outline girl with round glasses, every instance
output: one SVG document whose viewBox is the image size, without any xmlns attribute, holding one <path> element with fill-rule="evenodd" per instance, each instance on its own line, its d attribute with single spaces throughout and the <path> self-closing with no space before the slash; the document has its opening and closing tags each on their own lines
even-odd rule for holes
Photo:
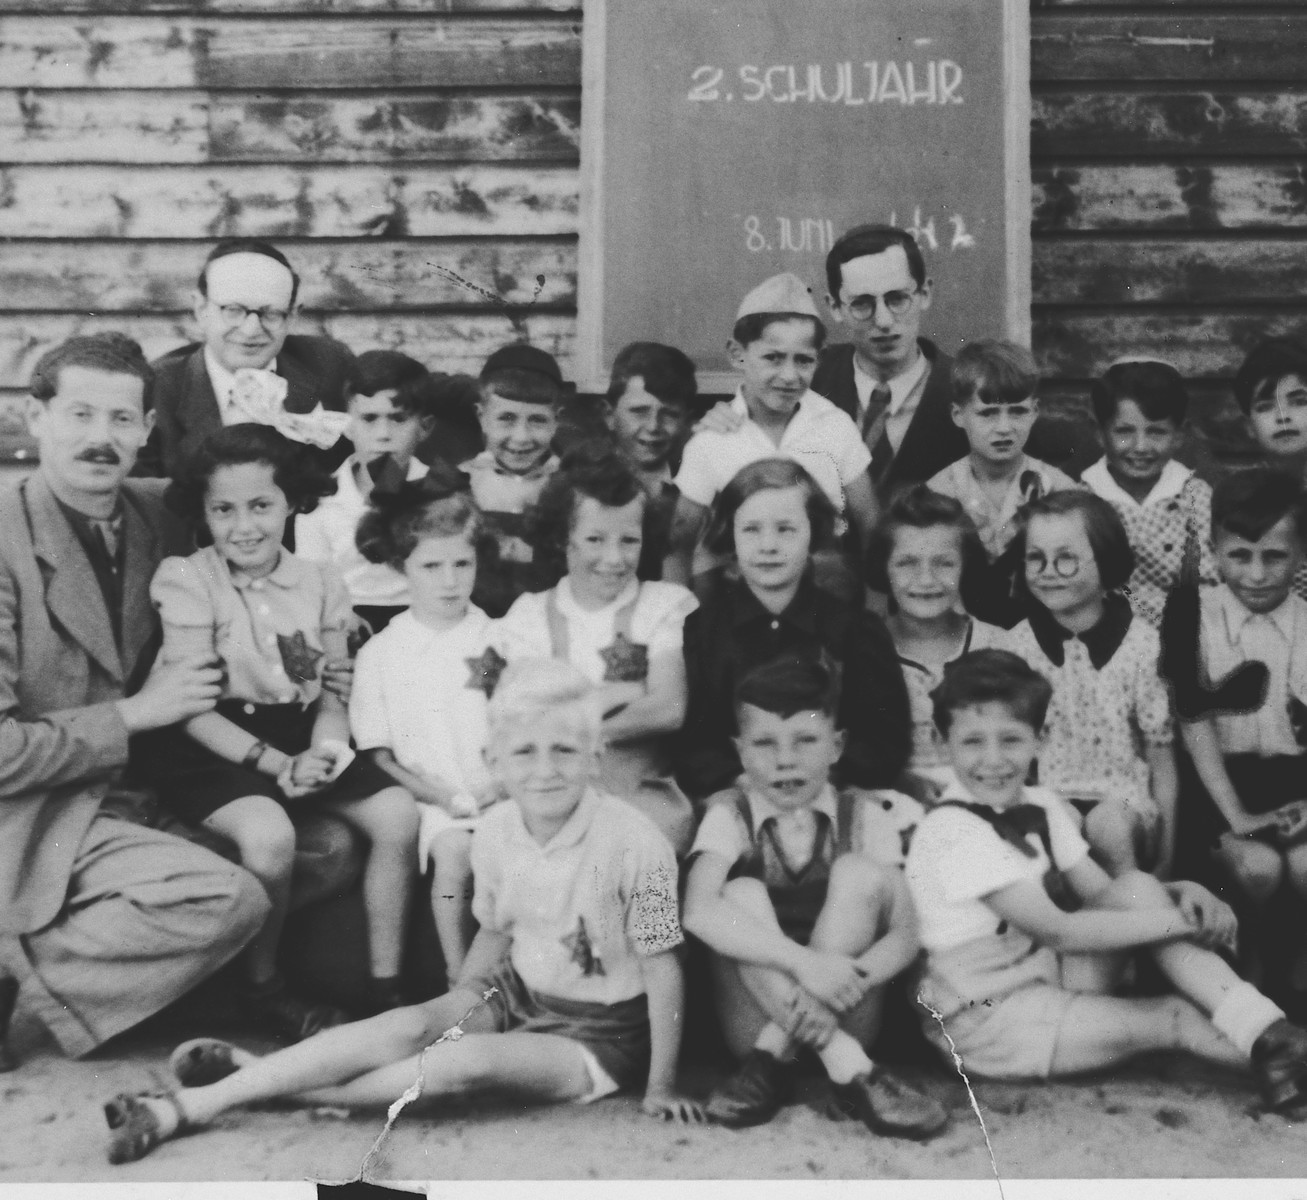
<svg viewBox="0 0 1307 1200">
<path fill-rule="evenodd" d="M 1030 502 L 1022 516 L 1015 546 L 1022 562 L 1029 616 L 1009 633 L 1009 646 L 1052 682 L 1054 690 L 1046 727 L 1046 741 L 1038 756 L 1039 783 L 1060 793 L 1084 815 L 1086 837 L 1100 862 L 1115 876 L 1133 868 L 1162 869 L 1169 863 L 1174 834 L 1177 775 L 1168 692 L 1158 675 L 1159 639 L 1152 625 L 1134 613 L 1124 591 L 1136 561 L 1125 528 L 1111 504 L 1090 492 L 1058 492 Z"/>
</svg>

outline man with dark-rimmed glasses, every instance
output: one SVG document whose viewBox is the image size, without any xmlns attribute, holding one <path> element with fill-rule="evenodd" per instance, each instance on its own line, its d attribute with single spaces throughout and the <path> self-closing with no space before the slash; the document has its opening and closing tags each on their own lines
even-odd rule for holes
<svg viewBox="0 0 1307 1200">
<path fill-rule="evenodd" d="M 175 476 L 209 434 L 225 425 L 251 420 L 251 414 L 276 406 L 290 413 L 308 413 L 317 408 L 344 412 L 346 382 L 354 360 L 349 348 L 327 337 L 289 334 L 299 299 L 299 278 L 284 255 L 271 244 L 252 239 L 229 239 L 213 247 L 201 270 L 193 298 L 193 313 L 202 340 L 171 352 L 155 362 L 155 431 L 142 456 L 136 473 Z M 349 454 L 349 443 L 342 439 L 323 453 L 325 466 L 336 467 Z"/>
<path fill-rule="evenodd" d="M 906 484 L 924 481 L 968 451 L 966 439 L 951 420 L 952 393 L 949 358 L 919 332 L 923 314 L 930 308 L 933 288 L 919 247 L 910 232 L 887 225 L 859 225 L 839 237 L 826 258 L 828 301 L 834 320 L 846 329 L 853 341 L 825 347 L 811 387 L 848 413 L 857 422 L 873 458 L 871 470 L 879 491 L 885 495 Z"/>
</svg>

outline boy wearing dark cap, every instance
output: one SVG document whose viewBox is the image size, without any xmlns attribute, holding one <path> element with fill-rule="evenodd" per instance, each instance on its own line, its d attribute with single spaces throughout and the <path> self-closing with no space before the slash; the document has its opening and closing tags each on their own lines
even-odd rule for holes
<svg viewBox="0 0 1307 1200">
<path fill-rule="evenodd" d="M 493 617 L 502 616 L 517 597 L 537 584 L 532 548 L 525 539 L 525 517 L 559 464 L 552 447 L 565 388 L 556 359 L 542 349 L 519 343 L 502 347 L 491 355 L 481 371 L 478 416 L 487 449 L 460 466 L 470 476 L 472 495 L 498 547 L 497 561 L 480 563 L 475 602 Z"/>
</svg>

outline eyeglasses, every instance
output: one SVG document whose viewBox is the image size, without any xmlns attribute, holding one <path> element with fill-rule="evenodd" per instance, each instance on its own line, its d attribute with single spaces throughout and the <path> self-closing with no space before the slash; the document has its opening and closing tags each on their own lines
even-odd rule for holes
<svg viewBox="0 0 1307 1200">
<path fill-rule="evenodd" d="M 286 324 L 290 315 L 289 310 L 272 307 L 248 308 L 242 304 L 218 304 L 217 309 L 224 323 L 232 327 L 241 326 L 249 316 L 254 315 L 262 327 L 269 332 L 275 332 Z"/>
<path fill-rule="evenodd" d="M 884 305 L 892 316 L 901 316 L 906 312 L 919 292 L 920 288 L 909 291 L 905 290 L 896 290 L 888 292 L 879 297 L 871 294 L 865 294 L 854 297 L 848 301 L 846 307 L 855 318 L 862 320 L 874 317 L 878 301 Z"/>
<path fill-rule="evenodd" d="M 1068 551 L 1056 553 L 1051 563 L 1054 574 L 1062 578 L 1073 578 L 1079 571 L 1082 565 L 1080 556 Z M 1050 564 L 1043 552 L 1033 551 L 1025 555 L 1025 567 L 1028 575 L 1042 575 Z"/>
</svg>

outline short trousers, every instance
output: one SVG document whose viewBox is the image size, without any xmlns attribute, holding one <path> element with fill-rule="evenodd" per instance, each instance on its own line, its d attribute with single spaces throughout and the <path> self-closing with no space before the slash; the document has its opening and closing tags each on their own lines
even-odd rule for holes
<svg viewBox="0 0 1307 1200">
<path fill-rule="evenodd" d="M 222 807 L 245 796 L 258 795 L 286 803 L 273 777 L 224 759 L 190 738 L 180 726 L 171 726 L 133 738 L 132 773 L 158 790 L 162 806 L 185 822 L 197 826 Z M 215 711 L 282 752 L 294 755 L 310 745 L 314 719 L 314 712 L 297 704 L 260 705 L 227 699 L 218 703 Z M 304 799 L 301 809 L 323 800 L 358 800 L 394 786 L 397 782 L 368 759 L 359 757 L 327 789 Z"/>
<path fill-rule="evenodd" d="M 1063 963 L 1051 949 L 1035 945 L 1027 935 L 1008 928 L 1001 932 L 929 954 L 925 971 L 916 990 L 923 1032 L 951 1068 L 957 1054 L 966 1073 L 995 1078 L 1047 1078 L 1068 1008 L 1078 994 L 1063 987 Z"/>
<path fill-rule="evenodd" d="M 483 994 L 495 988 L 487 1001 L 494 1015 L 496 1032 L 517 1031 L 553 1035 L 575 1042 L 583 1053 L 592 1087 L 579 1101 L 588 1103 L 620 1090 L 635 1086 L 648 1076 L 650 1046 L 647 1001 L 643 994 L 611 1005 L 565 999 L 534 992 L 522 980 L 507 957 L 484 976 L 473 979 L 460 979 L 459 986 Z"/>
<path fill-rule="evenodd" d="M 949 1037 L 945 1037 L 938 1022 L 923 1023 L 923 1032 L 949 1065 L 953 1065 L 953 1052 L 961 1058 L 963 1070 L 969 1075 L 999 1079 L 1046 1079 L 1050 1074 L 1057 1043 L 1067 1019 L 1067 1012 L 1078 994 L 1054 985 L 1035 983 L 1022 988 L 1001 999 L 963 1009 L 943 1021 Z"/>
</svg>

